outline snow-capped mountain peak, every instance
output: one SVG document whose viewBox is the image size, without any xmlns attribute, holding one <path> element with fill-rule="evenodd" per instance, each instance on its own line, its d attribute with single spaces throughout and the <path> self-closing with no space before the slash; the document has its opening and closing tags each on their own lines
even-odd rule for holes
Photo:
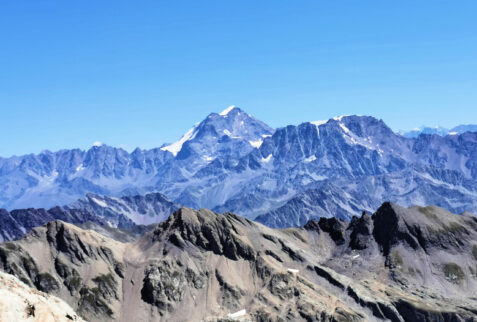
<svg viewBox="0 0 477 322">
<path fill-rule="evenodd" d="M 197 132 L 197 128 L 199 124 L 200 123 L 197 123 L 189 130 L 177 141 L 169 145 L 162 147 L 161 150 L 171 152 L 175 157 L 179 153 L 182 148 L 183 144 L 187 141 L 192 140 L 195 136 Z"/>
<path fill-rule="evenodd" d="M 357 115 L 341 115 L 333 117 L 333 120 L 337 121 L 341 121 L 344 119 L 342 118 L 353 116 L 359 116 Z"/>
<path fill-rule="evenodd" d="M 262 122 L 254 118 L 237 107 L 232 105 L 220 113 L 211 113 L 201 122 L 197 124 L 176 142 L 161 148 L 161 150 L 171 152 L 177 159 L 181 160 L 190 159 L 193 164 L 199 165 L 204 163 L 209 163 L 215 159 L 218 155 L 225 156 L 239 157 L 244 155 L 254 148 L 259 147 L 264 137 L 272 134 L 275 131 Z"/>
<path fill-rule="evenodd" d="M 232 105 L 228 107 L 218 114 L 221 116 L 222 116 L 226 117 L 232 110 L 236 108 L 236 106 L 234 105 Z"/>
<path fill-rule="evenodd" d="M 103 145 L 104 144 L 100 141 L 94 141 L 92 146 L 94 147 L 98 147 Z"/>
<path fill-rule="evenodd" d="M 312 124 L 318 127 L 319 126 L 327 123 L 330 120 L 317 120 L 319 121 L 315 121 L 309 122 Z"/>
</svg>

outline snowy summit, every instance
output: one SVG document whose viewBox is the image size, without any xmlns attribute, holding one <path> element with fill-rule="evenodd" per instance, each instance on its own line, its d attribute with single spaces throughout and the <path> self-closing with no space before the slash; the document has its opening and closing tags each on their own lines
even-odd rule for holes
<svg viewBox="0 0 477 322">
<path fill-rule="evenodd" d="M 222 116 L 226 116 L 235 108 L 237 107 L 234 105 L 232 105 L 230 106 L 221 112 L 218 114 Z"/>
</svg>

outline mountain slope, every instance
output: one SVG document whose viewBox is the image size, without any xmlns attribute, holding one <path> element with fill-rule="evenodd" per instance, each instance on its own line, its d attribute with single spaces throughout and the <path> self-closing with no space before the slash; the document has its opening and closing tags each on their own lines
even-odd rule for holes
<svg viewBox="0 0 477 322">
<path fill-rule="evenodd" d="M 58 298 L 45 294 L 29 287 L 11 275 L 0 272 L 0 321 L 79 321 L 83 321 L 67 304 Z"/>
<path fill-rule="evenodd" d="M 62 220 L 69 223 L 78 224 L 89 222 L 96 223 L 100 225 L 106 225 L 106 222 L 100 218 L 89 212 L 76 209 L 65 209 L 61 207 L 55 207 L 48 210 L 40 208 L 40 209 L 31 208 L 14 210 L 10 212 L 4 209 L 0 209 L 0 242 L 18 239 L 35 227 L 41 226 L 53 220 Z"/>
<path fill-rule="evenodd" d="M 373 216 L 366 214 L 347 223 L 334 218 L 310 221 L 302 228 L 275 230 L 229 213 L 219 215 L 205 209 L 198 211 L 182 208 L 136 242 L 121 243 L 91 231 L 85 231 L 72 225 L 57 221 L 36 229 L 19 241 L 0 244 L 0 269 L 24 280 L 28 285 L 61 297 L 87 320 L 148 321 L 166 320 L 214 321 L 233 316 L 254 321 L 275 320 L 361 321 L 380 320 L 403 321 L 474 321 L 477 313 L 476 291 L 477 287 L 476 262 L 477 219 L 469 214 L 458 216 L 436 207 L 405 208 L 385 202 Z"/>
<path fill-rule="evenodd" d="M 89 194 L 66 207 L 66 209 L 81 209 L 105 220 L 113 227 L 127 228 L 128 222 L 123 223 L 124 217 L 138 225 L 148 225 L 158 223 L 166 219 L 172 213 L 181 206 L 169 200 L 163 195 L 159 193 L 149 193 L 144 195 L 140 195 L 117 197 L 102 196 L 94 194 Z"/>
<path fill-rule="evenodd" d="M 458 171 L 416 167 L 381 175 L 360 177 L 355 179 L 341 179 L 327 180 L 317 185 L 296 195 L 277 208 L 257 216 L 256 220 L 271 227 L 280 228 L 301 226 L 311 219 L 315 219 L 319 217 L 328 217 L 332 215 L 345 220 L 349 220 L 354 216 L 359 216 L 362 211 L 371 212 L 379 206 L 384 199 L 407 206 L 417 205 L 421 206 L 434 205 L 459 213 L 471 210 L 477 210 L 477 185 L 475 181 L 466 178 Z"/>
<path fill-rule="evenodd" d="M 151 193 L 143 196 L 137 195 L 118 198 L 91 194 L 69 205 L 62 207 L 55 207 L 48 210 L 41 208 L 18 209 L 10 211 L 0 208 L 0 241 L 6 241 L 20 238 L 34 227 L 41 226 L 53 220 L 59 220 L 78 225 L 83 224 L 94 225 L 94 229 L 106 230 L 110 228 L 118 228 L 131 237 L 148 230 L 147 225 L 156 224 L 164 220 L 172 213 L 179 208 L 178 204 L 172 202 L 159 193 Z"/>
</svg>

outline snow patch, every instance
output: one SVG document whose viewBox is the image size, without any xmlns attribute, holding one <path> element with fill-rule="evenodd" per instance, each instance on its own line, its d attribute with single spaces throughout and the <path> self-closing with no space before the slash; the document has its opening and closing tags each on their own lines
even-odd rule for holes
<svg viewBox="0 0 477 322">
<path fill-rule="evenodd" d="M 107 208 L 108 206 L 105 202 L 97 199 L 93 197 L 91 197 L 91 200 L 100 206 L 104 208 Z"/>
<path fill-rule="evenodd" d="M 231 132 L 229 130 L 225 129 L 224 131 L 223 129 L 223 133 L 227 135 L 227 136 L 231 136 Z"/>
<path fill-rule="evenodd" d="M 334 120 L 339 121 L 341 122 L 344 117 L 347 117 L 351 115 L 339 115 L 341 116 L 337 116 L 333 117 Z"/>
<path fill-rule="evenodd" d="M 93 144 L 94 147 L 99 147 L 103 145 L 103 143 L 99 141 L 95 141 Z"/>
<path fill-rule="evenodd" d="M 225 117 L 226 116 L 235 108 L 237 107 L 234 105 L 232 105 L 230 106 L 218 114 Z"/>
<path fill-rule="evenodd" d="M 294 269 L 288 268 L 287 271 L 293 273 L 294 274 L 296 274 L 300 271 L 298 269 Z"/>
<path fill-rule="evenodd" d="M 180 140 L 167 146 L 161 148 L 161 150 L 171 152 L 175 157 L 179 153 L 182 148 L 183 144 L 187 141 L 191 140 L 195 137 L 198 124 L 196 124 L 196 125 L 183 135 Z"/>
<path fill-rule="evenodd" d="M 309 157 L 304 160 L 304 161 L 308 163 L 311 162 L 315 161 L 317 159 L 315 155 L 313 155 Z"/>
<path fill-rule="evenodd" d="M 270 156 L 269 154 L 266 158 L 262 158 L 261 161 L 261 162 L 266 163 L 270 162 L 273 156 L 271 153 Z"/>
<path fill-rule="evenodd" d="M 250 145 L 251 145 L 256 148 L 258 148 L 262 145 L 263 141 L 264 140 L 260 139 L 256 141 L 249 141 Z"/>
<path fill-rule="evenodd" d="M 319 126 L 327 123 L 329 121 L 327 120 L 320 120 L 311 122 L 310 123 L 316 126 Z"/>
<path fill-rule="evenodd" d="M 208 156 L 203 156 L 203 159 L 208 162 L 215 160 L 214 159 L 214 157 Z"/>
<path fill-rule="evenodd" d="M 339 125 L 347 135 L 348 133 L 349 135 L 350 131 L 343 123 L 339 123 Z"/>
</svg>

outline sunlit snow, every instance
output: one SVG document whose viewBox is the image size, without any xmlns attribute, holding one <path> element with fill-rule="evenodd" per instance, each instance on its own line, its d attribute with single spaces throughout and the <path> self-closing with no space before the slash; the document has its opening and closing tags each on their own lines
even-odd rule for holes
<svg viewBox="0 0 477 322">
<path fill-rule="evenodd" d="M 262 162 L 266 163 L 270 162 L 273 156 L 272 155 L 271 153 L 270 156 L 269 154 L 266 158 L 262 158 L 261 161 Z"/>
<path fill-rule="evenodd" d="M 183 135 L 180 140 L 167 146 L 161 148 L 161 150 L 171 152 L 175 157 L 179 153 L 182 148 L 182 147 L 185 142 L 194 138 L 196 134 L 197 124 L 196 125 Z"/>
<path fill-rule="evenodd" d="M 260 139 L 256 141 L 249 141 L 250 145 L 254 146 L 252 147 L 259 148 L 262 144 L 263 142 L 264 141 Z"/>
<path fill-rule="evenodd" d="M 313 155 L 309 157 L 304 160 L 304 161 L 308 163 L 316 160 L 317 159 L 315 155 Z"/>
<path fill-rule="evenodd" d="M 93 201 L 100 206 L 105 208 L 109 206 L 104 202 L 95 198 L 91 198 L 92 202 Z"/>
<path fill-rule="evenodd" d="M 236 106 L 234 105 L 232 105 L 230 106 L 221 112 L 218 114 L 222 116 L 227 116 Z"/>
</svg>

